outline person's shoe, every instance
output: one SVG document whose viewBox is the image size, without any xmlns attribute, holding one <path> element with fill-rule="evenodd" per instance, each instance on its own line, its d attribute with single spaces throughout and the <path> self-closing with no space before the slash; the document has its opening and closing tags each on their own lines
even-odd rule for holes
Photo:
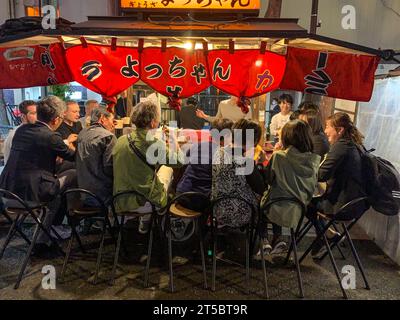
<svg viewBox="0 0 400 320">
<path fill-rule="evenodd" d="M 287 253 L 288 249 L 286 242 L 282 241 L 278 241 L 274 246 L 270 254 L 273 255 L 278 255 L 283 253 Z"/>
<path fill-rule="evenodd" d="M 324 249 L 324 242 L 321 238 L 317 240 L 317 241 L 313 246 L 311 251 L 311 255 L 313 259 L 316 259 L 319 255 L 319 254 L 323 247 Z"/>
<path fill-rule="evenodd" d="M 61 238 L 63 240 L 69 239 L 71 236 L 72 229 L 68 226 L 60 225 L 57 226 L 53 226 L 53 228 L 58 234 Z M 53 236 L 54 238 L 58 238 L 57 237 L 53 231 L 52 229 L 51 231 L 51 236 Z"/>
<path fill-rule="evenodd" d="M 271 244 L 269 243 L 268 239 L 265 238 L 261 240 L 263 243 L 262 248 L 263 246 L 264 259 L 271 254 L 272 248 Z M 260 248 L 255 256 L 255 260 L 261 260 L 261 251 Z"/>
<path fill-rule="evenodd" d="M 313 259 L 320 260 L 321 260 L 328 251 L 325 245 L 323 245 L 323 246 L 319 251 L 318 253 L 313 256 Z M 330 238 L 327 239 L 330 246 L 333 243 L 338 241 L 338 244 L 337 244 L 338 246 L 344 241 L 345 237 L 343 237 L 339 242 L 338 239 L 339 239 L 341 235 L 338 232 L 334 237 Z M 322 242 L 323 244 L 323 239 Z"/>
<path fill-rule="evenodd" d="M 139 219 L 139 223 L 138 232 L 141 234 L 147 234 L 149 232 L 150 226 L 150 220 L 147 221 L 141 217 Z"/>
</svg>

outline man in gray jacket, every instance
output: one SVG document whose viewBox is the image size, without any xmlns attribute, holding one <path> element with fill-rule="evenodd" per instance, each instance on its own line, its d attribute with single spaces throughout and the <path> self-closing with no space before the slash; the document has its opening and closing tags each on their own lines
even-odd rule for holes
<svg viewBox="0 0 400 320">
<path fill-rule="evenodd" d="M 93 110 L 91 114 L 91 123 L 90 127 L 83 129 L 78 136 L 78 145 L 76 159 L 78 182 L 79 187 L 90 191 L 96 195 L 106 203 L 111 199 L 113 192 L 113 174 L 112 151 L 117 139 L 113 133 L 114 129 L 114 115 L 110 113 L 104 107 L 100 107 Z"/>
</svg>

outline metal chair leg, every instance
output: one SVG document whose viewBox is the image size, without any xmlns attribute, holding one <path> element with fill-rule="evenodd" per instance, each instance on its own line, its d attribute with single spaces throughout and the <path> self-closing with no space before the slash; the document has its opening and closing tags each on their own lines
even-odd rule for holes
<svg viewBox="0 0 400 320">
<path fill-rule="evenodd" d="M 370 290 L 370 287 L 367 279 L 365 273 L 364 269 L 358 254 L 355 248 L 354 244 L 346 227 L 344 223 L 343 222 L 343 226 L 345 234 L 350 246 L 352 252 L 355 259 L 360 270 L 367 290 Z"/>
<path fill-rule="evenodd" d="M 217 266 L 216 262 L 217 240 L 217 236 L 216 232 L 217 232 L 216 228 L 217 228 L 215 219 L 214 217 L 212 224 L 212 234 L 213 250 L 212 265 L 213 263 L 212 272 L 212 289 L 213 293 L 215 291 L 216 273 L 216 266 Z"/>
<path fill-rule="evenodd" d="M 24 214 L 20 220 L 18 222 L 15 227 L 16 228 L 16 232 L 23 238 L 28 245 L 32 244 L 31 243 L 30 239 L 25 235 L 21 228 L 22 225 L 26 219 L 28 215 L 29 214 Z"/>
<path fill-rule="evenodd" d="M 249 226 L 247 226 L 246 231 L 246 294 L 250 294 L 250 249 L 251 243 Z"/>
<path fill-rule="evenodd" d="M 336 262 L 334 258 L 327 239 L 325 233 L 323 233 L 323 239 L 326 247 L 328 251 L 328 254 L 329 256 L 333 267 L 340 287 L 344 298 L 347 299 L 348 299 L 347 293 L 346 292 L 342 285 L 342 284 L 338 268 Z"/>
<path fill-rule="evenodd" d="M 169 280 L 170 288 L 170 292 L 173 293 L 174 293 L 173 271 L 172 254 L 172 241 L 171 222 L 169 213 L 165 213 L 168 215 L 166 216 L 167 222 L 168 245 L 169 263 L 169 268 L 170 282 Z"/>
<path fill-rule="evenodd" d="M 307 256 L 311 251 L 314 246 L 322 237 L 332 224 L 333 222 L 331 221 L 324 227 L 322 231 L 319 231 L 318 228 L 314 222 L 313 224 L 317 233 L 317 235 L 313 242 L 312 243 L 307 249 L 299 260 L 299 264 L 303 263 L 302 262 Z"/>
<path fill-rule="evenodd" d="M 150 262 L 151 264 L 152 248 L 153 244 L 154 232 L 155 222 L 154 213 L 153 213 L 151 218 L 150 225 L 150 230 L 148 247 L 147 258 L 145 270 L 144 285 L 145 288 L 148 288 L 149 276 Z"/>
<path fill-rule="evenodd" d="M 18 215 L 14 221 L 13 221 L 8 233 L 5 241 L 2 247 L 0 254 L 0 260 L 1 260 L 7 247 L 11 240 L 14 236 L 17 231 L 16 230 L 17 222 L 19 218 L 19 216 Z"/>
<path fill-rule="evenodd" d="M 73 233 L 72 232 L 68 245 L 66 255 L 64 261 L 60 278 L 60 282 L 63 282 L 66 270 L 66 267 L 69 260 L 72 248 L 74 238 L 75 234 Z"/>
<path fill-rule="evenodd" d="M 264 280 L 264 293 L 267 299 L 269 299 L 269 295 L 268 288 L 267 279 L 266 266 L 264 252 L 263 247 L 263 243 L 260 237 L 260 250 L 259 248 L 261 255 L 261 260 L 263 272 Z"/>
<path fill-rule="evenodd" d="M 86 250 L 85 250 L 81 240 L 78 233 L 76 229 L 75 223 L 74 222 L 70 224 L 72 230 L 72 234 L 73 232 L 76 238 L 80 248 L 83 254 L 86 254 Z"/>
<path fill-rule="evenodd" d="M 105 236 L 107 228 L 107 224 L 105 220 L 103 222 L 103 227 L 102 234 L 101 238 L 100 245 L 97 258 L 96 268 L 94 280 L 94 281 L 95 286 L 97 283 L 99 270 L 102 258 L 102 254 L 104 245 Z"/>
<path fill-rule="evenodd" d="M 204 252 L 204 245 L 203 234 L 201 231 L 199 224 L 199 220 L 197 219 L 193 221 L 196 225 L 196 229 L 197 235 L 199 239 L 200 247 L 201 261 L 201 265 L 203 269 L 203 275 L 204 285 L 204 289 L 206 289 L 208 288 L 207 281 L 207 275 L 206 262 L 206 258 Z"/>
<path fill-rule="evenodd" d="M 295 233 L 292 227 L 291 229 L 291 241 L 293 249 L 294 258 L 296 267 L 298 282 L 299 290 L 299 294 L 300 298 L 304 298 L 304 291 L 301 273 L 300 269 L 300 265 L 298 260 L 297 249 L 297 241 Z"/>
<path fill-rule="evenodd" d="M 39 235 L 39 234 L 41 227 L 41 222 L 39 222 L 36 227 L 36 229 L 34 233 L 33 238 L 27 252 L 22 265 L 18 276 L 17 281 L 14 287 L 14 289 L 18 289 L 23 276 L 29 260 L 33 249 Z M 44 213 L 42 211 L 41 218 L 44 216 Z"/>
<path fill-rule="evenodd" d="M 113 266 L 112 271 L 111 279 L 110 281 L 111 285 L 114 285 L 115 281 L 116 268 L 118 263 L 119 254 L 121 242 L 122 232 L 122 228 L 124 224 L 125 217 L 123 215 L 121 223 L 122 222 L 119 227 L 118 233 L 118 237 L 117 241 L 115 254 Z"/>
<path fill-rule="evenodd" d="M 115 243 L 116 241 L 115 235 L 114 234 L 112 224 L 111 226 L 111 221 L 110 221 L 108 216 L 106 216 L 105 219 L 107 225 L 109 229 L 109 232 L 113 242 Z"/>
</svg>

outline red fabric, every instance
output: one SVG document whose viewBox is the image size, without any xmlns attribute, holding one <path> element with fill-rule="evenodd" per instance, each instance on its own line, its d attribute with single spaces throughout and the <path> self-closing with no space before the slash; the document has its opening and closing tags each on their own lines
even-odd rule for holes
<svg viewBox="0 0 400 320">
<path fill-rule="evenodd" d="M 285 71 L 286 63 L 286 59 L 284 56 L 269 52 L 261 54 L 259 50 L 237 50 L 233 53 L 230 53 L 229 50 L 213 50 L 208 53 L 208 65 L 210 72 L 213 85 L 219 89 L 229 94 L 239 97 L 247 97 L 249 98 L 258 96 L 274 90 L 279 87 Z"/>
<path fill-rule="evenodd" d="M 5 89 L 24 88 L 38 86 L 44 86 L 65 83 L 73 81 L 72 75 L 70 73 L 65 59 L 64 50 L 61 44 L 53 44 L 48 46 L 34 46 L 28 47 L 6 48 L 0 49 L 0 88 Z"/>
<path fill-rule="evenodd" d="M 379 62 L 379 58 L 375 56 L 371 56 L 339 53 L 329 53 L 321 51 L 293 48 L 289 48 L 287 56 L 287 66 L 285 76 L 281 85 L 281 89 L 295 90 L 309 93 L 356 101 L 370 101 L 374 84 L 374 76 Z"/>
<path fill-rule="evenodd" d="M 84 46 L 77 46 L 67 49 L 66 56 L 71 71 L 75 80 L 87 88 L 106 97 L 112 97 L 117 95 L 131 86 L 139 80 L 139 54 L 137 49 L 125 47 L 116 47 L 114 51 L 110 46 L 90 45 L 85 48 Z"/>
<path fill-rule="evenodd" d="M 163 52 L 161 48 L 145 48 L 141 55 L 141 80 L 158 92 L 166 96 L 178 98 L 186 98 L 202 92 L 210 86 L 207 67 L 206 58 L 202 50 L 198 50 L 192 51 L 181 48 L 169 47 Z"/>
</svg>

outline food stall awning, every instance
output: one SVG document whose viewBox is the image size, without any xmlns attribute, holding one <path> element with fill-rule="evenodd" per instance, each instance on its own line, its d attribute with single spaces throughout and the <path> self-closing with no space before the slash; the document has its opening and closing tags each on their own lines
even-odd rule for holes
<svg viewBox="0 0 400 320">
<path fill-rule="evenodd" d="M 0 39 L 0 49 L 4 54 L 3 73 L 7 74 L 0 86 L 7 88 L 68 82 L 73 79 L 86 87 L 107 97 L 112 97 L 132 85 L 140 79 L 156 91 L 175 99 L 194 95 L 212 85 L 225 92 L 244 99 L 267 93 L 277 87 L 357 101 L 368 101 L 372 92 L 374 75 L 380 59 L 393 59 L 389 51 L 383 51 L 309 33 L 297 24 L 298 19 L 270 19 L 246 17 L 232 21 L 195 20 L 191 17 L 155 17 L 139 20 L 132 17 L 90 17 L 88 21 L 52 30 L 38 30 L 27 33 L 9 35 Z M 40 77 L 38 72 L 31 72 L 31 68 L 43 68 L 43 73 Z M 60 63 L 53 62 L 58 58 Z"/>
<path fill-rule="evenodd" d="M 61 41 L 67 46 L 81 44 L 80 39 L 83 35 L 88 43 L 99 44 L 110 44 L 112 37 L 118 37 L 118 45 L 129 46 L 137 46 L 138 39 L 145 38 L 147 46 L 158 45 L 162 39 L 168 39 L 168 46 L 181 46 L 188 41 L 197 42 L 209 42 L 217 48 L 222 48 L 227 45 L 227 39 L 233 39 L 238 48 L 255 48 L 259 46 L 261 41 L 267 41 L 269 50 L 278 53 L 285 53 L 287 48 L 291 47 L 347 53 L 377 55 L 390 60 L 390 51 L 379 50 L 335 39 L 313 34 L 309 34 L 307 30 L 298 25 L 298 19 L 279 19 L 257 18 L 248 17 L 234 21 L 200 21 L 192 19 L 186 20 L 179 17 L 155 20 L 148 19 L 143 21 L 133 19 L 129 17 L 89 17 L 88 21 L 72 25 L 70 30 L 39 30 L 29 33 L 19 34 L 0 38 L 0 47 L 10 47 L 57 43 Z"/>
</svg>

